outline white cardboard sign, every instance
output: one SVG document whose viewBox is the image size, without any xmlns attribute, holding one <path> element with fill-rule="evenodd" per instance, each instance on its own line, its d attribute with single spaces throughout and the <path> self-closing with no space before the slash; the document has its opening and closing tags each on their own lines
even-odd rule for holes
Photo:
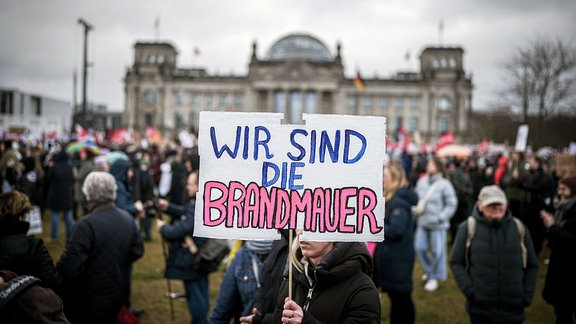
<svg viewBox="0 0 576 324">
<path fill-rule="evenodd" d="M 200 112 L 199 142 L 200 166 L 199 191 L 196 199 L 195 236 L 232 239 L 280 239 L 277 228 L 301 229 L 303 233 L 300 239 L 314 241 L 382 241 L 384 237 L 384 200 L 382 196 L 382 172 L 386 149 L 385 139 L 386 117 L 302 114 L 305 125 L 281 124 L 283 113 L 206 112 Z"/>
</svg>

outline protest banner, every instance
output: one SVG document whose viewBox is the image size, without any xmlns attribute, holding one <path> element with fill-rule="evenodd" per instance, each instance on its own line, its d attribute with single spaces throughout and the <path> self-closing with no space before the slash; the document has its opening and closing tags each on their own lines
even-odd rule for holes
<svg viewBox="0 0 576 324">
<path fill-rule="evenodd" d="M 200 112 L 198 144 L 201 169 L 196 203 L 195 236 L 232 239 L 280 239 L 277 229 L 301 229 L 303 233 L 300 239 L 314 241 L 381 241 L 384 237 L 384 199 L 382 195 L 382 176 L 386 145 L 386 117 L 380 117 L 303 114 L 304 125 L 282 124 L 283 113 Z"/>
</svg>

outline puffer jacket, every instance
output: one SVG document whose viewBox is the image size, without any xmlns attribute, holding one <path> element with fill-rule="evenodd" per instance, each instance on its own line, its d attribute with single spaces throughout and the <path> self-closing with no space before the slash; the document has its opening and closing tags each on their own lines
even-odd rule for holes
<svg viewBox="0 0 576 324">
<path fill-rule="evenodd" d="M 470 313 L 499 322 L 510 322 L 519 321 L 524 318 L 524 308 L 530 304 L 534 295 L 538 269 L 538 260 L 534 250 L 529 231 L 525 230 L 525 245 L 527 249 L 527 266 L 523 270 L 523 265 L 519 231 L 509 211 L 500 222 L 489 222 L 476 208 L 472 215 L 476 220 L 476 230 L 468 253 L 469 259 L 467 268 L 466 257 L 466 243 L 468 232 L 467 221 L 460 224 L 453 247 L 450 264 L 456 283 L 467 299 L 467 309 Z"/>
<path fill-rule="evenodd" d="M 423 199 L 429 189 L 435 182 L 440 181 L 426 201 L 424 213 L 419 217 L 417 219 L 417 224 L 425 229 L 431 230 L 444 229 L 448 229 L 450 224 L 450 220 L 453 216 L 458 206 L 458 199 L 454 188 L 452 184 L 440 174 L 437 174 L 433 176 L 426 176 L 418 180 L 415 190 L 418 195 L 419 199 Z"/>
<path fill-rule="evenodd" d="M 375 324 L 381 322 L 381 306 L 378 292 L 370 276 L 372 271 L 372 264 L 371 257 L 364 243 L 338 242 L 334 244 L 334 249 L 325 256 L 315 268 L 310 265 L 308 273 L 310 278 L 294 269 L 293 274 L 293 300 L 302 307 L 308 303 L 308 310 L 304 310 L 303 324 L 316 323 L 352 323 Z M 288 295 L 288 281 L 286 275 L 281 287 L 276 306 L 273 323 L 280 323 L 282 315 L 284 300 Z M 313 280 L 311 285 L 308 279 Z"/>
</svg>

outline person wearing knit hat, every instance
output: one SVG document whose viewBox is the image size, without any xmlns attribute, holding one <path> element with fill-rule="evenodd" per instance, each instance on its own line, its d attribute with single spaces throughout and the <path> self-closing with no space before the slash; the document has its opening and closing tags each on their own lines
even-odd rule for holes
<svg viewBox="0 0 576 324">
<path fill-rule="evenodd" d="M 543 292 L 543 299 L 554 307 L 556 319 L 556 323 L 573 323 L 576 313 L 576 278 L 574 275 L 576 272 L 576 265 L 573 260 L 574 252 L 576 249 L 576 176 L 565 178 L 560 180 L 558 185 L 557 192 L 559 200 L 555 205 L 555 213 L 553 214 L 547 211 L 540 212 L 544 225 L 547 229 L 545 235 L 550 251 L 550 257 Z"/>
<path fill-rule="evenodd" d="M 226 270 L 219 291 L 215 306 L 210 317 L 209 323 L 214 324 L 220 324 L 229 323 L 232 318 L 235 322 L 239 322 L 239 317 L 251 314 L 259 290 L 261 286 L 264 262 L 271 250 L 273 241 L 259 241 L 252 240 L 245 241 L 243 246 L 238 250 L 229 266 Z"/>
<path fill-rule="evenodd" d="M 25 219 L 26 214 L 33 208 L 27 196 L 19 191 L 14 191 L 0 194 L 0 269 L 10 270 L 20 275 L 30 275 L 38 278 L 43 281 L 46 286 L 57 292 L 61 289 L 62 282 L 61 278 L 54 265 L 53 259 L 46 249 L 42 240 L 32 236 L 26 236 L 30 225 Z"/>
</svg>

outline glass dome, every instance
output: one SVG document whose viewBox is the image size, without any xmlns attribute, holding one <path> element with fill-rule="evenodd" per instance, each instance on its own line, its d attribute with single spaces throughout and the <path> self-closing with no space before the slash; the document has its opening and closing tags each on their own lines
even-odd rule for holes
<svg viewBox="0 0 576 324">
<path fill-rule="evenodd" d="M 312 62 L 328 63 L 333 61 L 332 56 L 329 50 L 324 43 L 311 35 L 300 33 L 296 33 L 294 34 L 290 34 L 278 40 L 271 46 L 264 59 L 268 61 L 283 61 L 287 59 L 305 59 Z"/>
</svg>

